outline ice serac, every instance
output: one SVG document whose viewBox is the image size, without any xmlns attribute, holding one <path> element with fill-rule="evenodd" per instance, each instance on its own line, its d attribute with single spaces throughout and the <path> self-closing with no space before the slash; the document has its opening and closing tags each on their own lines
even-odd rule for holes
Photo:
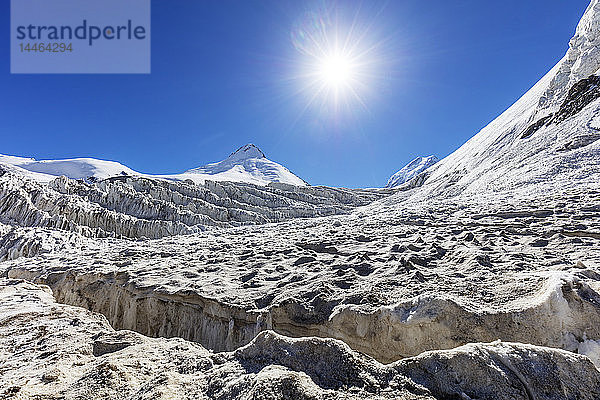
<svg viewBox="0 0 600 400">
<path fill-rule="evenodd" d="M 46 399 L 147 398 L 275 399 L 599 399 L 600 395 L 600 179 L 598 139 L 600 98 L 596 45 L 598 1 L 591 2 L 566 58 L 523 98 L 454 154 L 398 188 L 353 190 L 293 185 L 263 180 L 265 157 L 255 146 L 246 146 L 223 161 L 183 174 L 152 179 L 142 176 L 121 176 L 90 183 L 59 177 L 44 185 L 20 174 L 12 163 L 0 171 L 0 398 Z M 255 183 L 232 182 L 232 169 Z"/>
<path fill-rule="evenodd" d="M 405 166 L 400 170 L 390 177 L 386 185 L 386 188 L 393 188 L 401 185 L 412 180 L 420 174 L 439 161 L 438 158 L 432 155 L 427 157 L 418 157 Z"/>
<path fill-rule="evenodd" d="M 293 339 L 268 331 L 262 332 L 251 343 L 233 352 L 215 354 L 195 344 L 179 339 L 148 338 L 131 331 L 115 331 L 102 316 L 80 308 L 56 304 L 48 288 L 23 281 L 0 279 L 0 347 L 3 373 L 0 377 L 0 398 L 5 399 L 212 399 L 235 400 L 260 399 L 267 400 L 290 399 L 304 400 L 331 399 L 376 400 L 493 399 L 534 399 L 543 400 L 570 399 L 593 400 L 600 396 L 600 376 L 591 362 L 583 356 L 559 350 L 512 343 L 496 343 L 468 345 L 449 351 L 437 351 L 385 365 L 352 350 L 342 342 L 332 339 L 305 338 Z"/>
<path fill-rule="evenodd" d="M 134 238 L 155 238 L 199 232 L 209 227 L 228 227 L 279 222 L 294 218 L 310 218 L 349 213 L 353 209 L 388 195 L 393 191 L 386 189 L 362 190 L 304 186 L 297 186 L 281 183 L 272 183 L 265 185 L 237 182 L 214 182 L 208 180 L 201 185 L 186 181 L 168 181 L 142 177 L 120 176 L 91 183 L 74 180 L 61 176 L 45 184 L 11 171 L 4 172 L 0 171 L 0 221 L 25 227 L 41 227 L 76 232 L 88 237 L 103 237 L 112 236 Z M 0 248 L 7 244 L 0 240 Z M 0 260 L 4 257 L 0 249 Z"/>
<path fill-rule="evenodd" d="M 568 51 L 564 58 L 521 98 L 512 106 L 456 151 L 430 169 L 430 176 L 419 192 L 425 196 L 438 195 L 455 196 L 460 194 L 473 195 L 489 190 L 494 192 L 514 190 L 535 191 L 552 190 L 558 186 L 568 186 L 573 181 L 597 187 L 598 182 L 593 176 L 600 168 L 600 132 L 592 121 L 600 115 L 600 102 L 598 94 L 594 89 L 596 79 L 591 78 L 600 69 L 600 4 L 598 0 L 593 0 L 587 9 L 570 42 Z"/>
<path fill-rule="evenodd" d="M 256 146 L 252 144 L 247 144 L 236 151 L 224 160 L 187 171 L 183 174 L 194 174 L 206 175 L 210 177 L 217 177 L 221 180 L 242 181 L 258 184 L 267 184 L 271 182 L 278 182 L 301 186 L 305 186 L 306 182 L 296 176 L 283 166 L 266 158 L 263 152 Z"/>
</svg>

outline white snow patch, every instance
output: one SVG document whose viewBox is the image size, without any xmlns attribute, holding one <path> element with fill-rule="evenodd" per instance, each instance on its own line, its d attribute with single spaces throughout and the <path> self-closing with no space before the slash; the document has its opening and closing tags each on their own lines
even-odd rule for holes
<svg viewBox="0 0 600 400">
<path fill-rule="evenodd" d="M 589 340 L 585 339 L 583 342 L 578 345 L 577 352 L 588 357 L 594 364 L 600 370 L 600 340 Z"/>
<path fill-rule="evenodd" d="M 594 129 L 600 130 L 600 115 L 596 115 L 591 121 L 589 126 Z"/>
</svg>

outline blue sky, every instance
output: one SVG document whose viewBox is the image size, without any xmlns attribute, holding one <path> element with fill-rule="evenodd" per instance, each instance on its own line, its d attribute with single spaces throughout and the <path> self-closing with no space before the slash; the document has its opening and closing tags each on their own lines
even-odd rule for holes
<svg viewBox="0 0 600 400">
<path fill-rule="evenodd" d="M 0 50 L 5 55 L 0 61 L 0 153 L 45 158 L 92 157 L 119 161 L 143 173 L 175 173 L 222 159 L 244 144 L 255 143 L 274 161 L 280 162 L 309 183 L 353 187 L 383 186 L 389 176 L 417 156 L 434 154 L 441 158 L 451 153 L 521 96 L 563 56 L 578 21 L 588 4 L 588 0 L 507 0 L 500 2 L 473 0 L 437 0 L 343 1 L 325 4 L 337 22 L 341 36 L 353 24 L 365 34 L 365 43 L 377 46 L 368 54 L 373 67 L 360 95 L 363 104 L 348 100 L 349 106 L 337 110 L 325 99 L 307 107 L 311 93 L 306 79 L 299 78 L 307 59 L 294 45 L 290 35 L 306 13 L 322 9 L 324 2 L 288 0 L 261 1 L 231 0 L 174 2 L 152 1 L 152 73 L 148 75 L 11 75 L 9 53 L 9 1 L 0 2 L 3 34 Z"/>
</svg>

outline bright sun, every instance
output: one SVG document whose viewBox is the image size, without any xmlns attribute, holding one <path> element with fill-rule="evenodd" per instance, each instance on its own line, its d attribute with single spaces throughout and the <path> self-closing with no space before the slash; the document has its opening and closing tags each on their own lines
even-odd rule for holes
<svg viewBox="0 0 600 400">
<path fill-rule="evenodd" d="M 366 109 L 366 95 L 372 92 L 372 86 L 378 76 L 377 72 L 379 61 L 379 45 L 370 34 L 369 25 L 360 24 L 358 15 L 351 24 L 344 26 L 325 9 L 318 12 L 310 12 L 301 19 L 292 31 L 291 38 L 294 46 L 302 56 L 298 65 L 298 74 L 293 78 L 299 78 L 299 92 L 307 95 L 307 104 L 305 110 L 314 105 L 322 110 L 331 111 L 333 106 L 336 112 L 345 109 L 355 111 L 358 105 Z"/>
<path fill-rule="evenodd" d="M 327 56 L 321 59 L 317 68 L 319 78 L 323 84 L 335 89 L 340 89 L 341 87 L 351 85 L 356 73 L 355 66 L 350 58 L 335 54 L 336 55 Z"/>
</svg>

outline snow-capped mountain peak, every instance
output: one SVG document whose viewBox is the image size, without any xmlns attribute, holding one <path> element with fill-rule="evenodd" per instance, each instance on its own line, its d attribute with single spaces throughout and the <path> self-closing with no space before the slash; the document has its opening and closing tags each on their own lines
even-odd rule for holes
<svg viewBox="0 0 600 400">
<path fill-rule="evenodd" d="M 256 145 L 252 144 L 246 144 L 231 154 L 226 160 L 234 160 L 238 161 L 253 158 L 267 158 L 264 154 Z"/>
<path fill-rule="evenodd" d="M 388 181 L 386 187 L 391 188 L 396 187 L 411 180 L 439 161 L 437 157 L 432 155 L 427 157 L 418 157 L 413 160 L 400 170 L 393 175 Z"/>
<path fill-rule="evenodd" d="M 207 164 L 203 166 L 186 171 L 185 173 L 192 173 L 215 174 L 221 173 L 227 171 L 236 166 L 245 166 L 252 167 L 250 166 L 256 163 L 251 160 L 256 160 L 269 161 L 261 150 L 253 144 L 246 144 L 221 161 Z"/>
<path fill-rule="evenodd" d="M 208 175 L 206 179 L 241 181 L 259 184 L 267 184 L 271 182 L 280 182 L 303 186 L 307 183 L 296 176 L 283 166 L 266 158 L 263 152 L 256 146 L 252 144 L 248 144 L 241 147 L 224 160 L 186 171 L 183 175 L 188 175 L 193 176 L 197 174 Z"/>
</svg>

